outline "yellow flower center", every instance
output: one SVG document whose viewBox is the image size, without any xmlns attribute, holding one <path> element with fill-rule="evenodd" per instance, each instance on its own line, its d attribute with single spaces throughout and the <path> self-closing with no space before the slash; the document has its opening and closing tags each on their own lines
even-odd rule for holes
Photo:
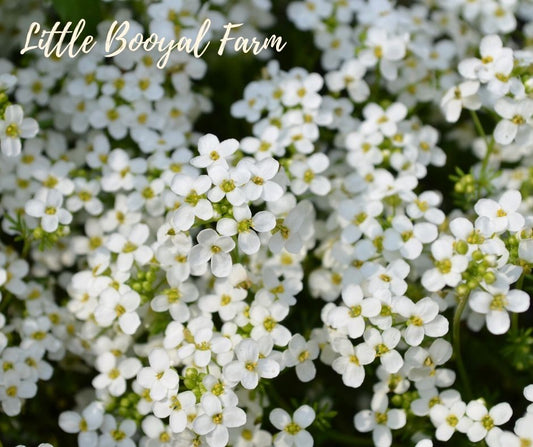
<svg viewBox="0 0 533 447">
<path fill-rule="evenodd" d="M 17 393 L 17 387 L 13 385 L 6 389 L 6 392 L 7 396 L 12 397 L 12 398 L 16 397 Z"/>
<path fill-rule="evenodd" d="M 284 430 L 291 435 L 295 435 L 301 431 L 301 427 L 297 424 L 294 422 L 292 422 L 285 426 Z"/>
<path fill-rule="evenodd" d="M 305 361 L 309 358 L 309 354 L 310 355 L 308 350 L 305 350 L 300 353 L 298 357 L 298 361 L 301 363 Z"/>
<path fill-rule="evenodd" d="M 5 130 L 5 133 L 7 137 L 14 138 L 18 137 L 20 133 L 20 131 L 17 125 L 13 123 L 9 125 L 8 125 Z"/>
<path fill-rule="evenodd" d="M 456 415 L 450 415 L 446 418 L 446 422 L 452 427 L 456 427 L 459 421 Z"/>
<path fill-rule="evenodd" d="M 112 438 L 116 441 L 121 441 L 125 439 L 126 438 L 126 434 L 122 431 L 117 429 L 113 430 L 112 429 L 111 434 Z"/>
<path fill-rule="evenodd" d="M 386 424 L 388 419 L 388 417 L 386 413 L 382 413 L 376 412 L 375 415 L 375 419 L 377 424 L 382 425 Z"/>
<path fill-rule="evenodd" d="M 212 417 L 213 423 L 218 424 L 216 425 L 222 424 L 223 420 L 223 416 L 222 413 L 218 413 L 220 414 L 217 414 Z"/>
<path fill-rule="evenodd" d="M 257 363 L 255 362 L 250 362 L 250 361 L 245 363 L 245 367 L 248 371 L 252 372 L 255 371 L 256 367 L 257 367 Z"/>
</svg>

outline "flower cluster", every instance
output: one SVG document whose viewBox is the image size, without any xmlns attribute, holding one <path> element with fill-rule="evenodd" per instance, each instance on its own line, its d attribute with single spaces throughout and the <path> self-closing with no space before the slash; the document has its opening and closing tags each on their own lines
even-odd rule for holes
<svg viewBox="0 0 533 447">
<path fill-rule="evenodd" d="M 124 52 L 112 59 L 105 58 L 103 43 L 76 59 L 25 55 L 19 66 L 0 60 L 0 213 L 0 440 L 3 416 L 18 417 L 45 381 L 53 384 L 59 370 L 86 374 L 86 388 L 76 390 L 74 407 L 63 408 L 55 423 L 82 447 L 248 446 L 307 447 L 336 443 L 432 446 L 432 440 L 457 444 L 485 442 L 489 447 L 526 446 L 533 442 L 532 407 L 508 429 L 518 397 L 487 393 L 474 382 L 464 340 L 500 346 L 519 375 L 532 367 L 528 285 L 533 264 L 533 125 L 531 25 L 533 10 L 529 1 L 418 1 L 402 7 L 389 0 L 291 1 L 285 12 L 297 29 L 313 33 L 318 59 L 308 66 L 283 69 L 270 53 L 260 76 L 248 83 L 226 110 L 214 110 L 220 120 L 240 120 L 249 134 L 228 136 L 204 128 L 216 102 L 209 97 L 207 61 L 175 51 L 163 71 L 156 66 L 156 52 Z M 267 0 L 235 2 L 162 0 L 129 8 L 108 4 L 107 13 L 129 18 L 133 32 L 155 32 L 171 40 L 190 35 L 207 17 L 214 23 L 209 38 L 229 20 L 247 22 L 252 35 L 275 24 L 275 7 Z M 523 375 L 518 384 L 504 385 L 533 401 L 533 377 Z M 453 172 L 451 185 L 439 181 L 439 172 Z M 303 396 L 291 395 L 299 382 L 306 384 Z M 99 42 L 105 42 L 106 20 L 99 28 Z M 481 359 L 483 371 L 500 366 Z M 295 386 L 277 392 L 285 379 Z M 342 424 L 334 422 L 348 414 L 349 428 Z"/>
<path fill-rule="evenodd" d="M 20 154 L 22 145 L 21 138 L 28 139 L 35 137 L 38 131 L 38 123 L 32 118 L 24 118 L 24 112 L 21 105 L 9 102 L 9 95 L 15 87 L 18 81 L 17 77 L 10 73 L 14 69 L 7 60 L 3 60 L 0 69 L 0 147 L 1 153 L 10 156 L 16 156 Z"/>
</svg>

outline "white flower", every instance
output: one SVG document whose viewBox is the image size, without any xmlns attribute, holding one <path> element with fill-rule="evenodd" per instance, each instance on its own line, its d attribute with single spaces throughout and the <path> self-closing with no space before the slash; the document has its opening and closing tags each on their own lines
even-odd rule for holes
<svg viewBox="0 0 533 447">
<path fill-rule="evenodd" d="M 36 382 L 39 380 L 50 380 L 54 370 L 50 364 L 44 360 L 45 350 L 42 346 L 34 345 L 24 350 L 23 355 L 23 361 L 30 367 L 29 371 L 28 378 Z M 0 352 L 2 349 L 2 344 L 0 339 Z M 3 324 L 0 317 L 0 328 Z"/>
<path fill-rule="evenodd" d="M 286 307 L 292 306 L 297 303 L 295 297 L 303 288 L 302 282 L 298 278 L 285 274 L 283 279 L 278 278 L 281 275 L 271 268 L 265 267 L 262 272 L 263 287 L 256 294 L 256 299 L 257 303 L 267 307 L 273 306 L 277 304 Z"/>
<path fill-rule="evenodd" d="M 496 34 L 492 34 L 484 37 L 480 40 L 479 49 L 481 59 L 473 58 L 469 58 L 461 61 L 458 68 L 462 76 L 469 79 L 478 79 L 484 83 L 489 82 L 495 75 L 499 73 L 505 76 L 508 76 L 513 67 L 513 49 L 504 47 L 501 38 Z"/>
<path fill-rule="evenodd" d="M 95 319 L 98 324 L 103 327 L 110 327 L 116 319 L 120 327 L 123 332 L 131 335 L 137 330 L 141 323 L 140 318 L 136 311 L 140 304 L 140 297 L 138 293 L 126 287 L 117 291 L 111 287 L 104 290 L 100 296 L 99 303 L 94 312 Z"/>
<path fill-rule="evenodd" d="M 319 107 L 321 100 L 321 96 L 316 92 L 320 91 L 323 85 L 323 79 L 318 73 L 310 73 L 301 79 L 291 78 L 282 81 L 281 86 L 283 93 L 281 100 L 286 107 L 300 106 L 309 109 L 316 109 Z"/>
<path fill-rule="evenodd" d="M 166 185 L 162 179 L 160 178 L 150 181 L 144 176 L 135 178 L 133 184 L 135 190 L 128 195 L 128 206 L 131 211 L 137 211 L 143 208 L 152 216 L 159 216 L 163 214 L 165 210 L 165 207 L 162 196 Z"/>
<path fill-rule="evenodd" d="M 22 403 L 21 399 L 28 399 L 34 397 L 37 392 L 37 385 L 32 381 L 26 380 L 19 376 L 15 370 L 10 370 L 4 373 L 2 386 L 0 386 L 0 399 L 2 408 L 6 415 L 13 416 L 20 414 Z"/>
<path fill-rule="evenodd" d="M 495 141 L 503 145 L 510 144 L 517 136 L 520 129 L 529 128 L 528 124 L 533 114 L 533 100 L 528 99 L 528 98 L 516 101 L 513 101 L 507 98 L 501 98 L 496 103 L 494 107 L 495 111 L 504 119 L 499 122 L 494 130 L 494 137 Z"/>
<path fill-rule="evenodd" d="M 156 295 L 150 303 L 152 309 L 156 312 L 164 312 L 168 311 L 172 317 L 174 321 L 184 322 L 190 319 L 190 313 L 187 303 L 196 301 L 198 297 L 198 290 L 194 285 L 188 282 L 182 282 L 175 278 L 171 275 L 167 275 L 167 280 L 171 288 L 166 289 L 160 294 Z"/>
<path fill-rule="evenodd" d="M 117 357 L 109 351 L 98 356 L 95 365 L 100 374 L 93 379 L 92 384 L 97 389 L 103 389 L 107 388 L 109 392 L 113 396 L 121 396 L 126 390 L 126 380 L 135 376 L 141 367 L 140 361 L 136 358 L 127 358 L 118 362 Z"/>
<path fill-rule="evenodd" d="M 246 413 L 241 409 L 235 406 L 227 406 L 223 407 L 220 400 L 212 394 L 203 394 L 201 401 L 201 407 L 203 411 L 193 422 L 193 427 L 195 432 L 201 435 L 205 435 L 207 443 L 211 447 L 223 447 L 227 445 L 229 438 L 228 428 L 240 427 L 246 423 Z"/>
<path fill-rule="evenodd" d="M 364 134 L 358 131 L 351 132 L 346 136 L 345 143 L 346 147 L 349 151 L 346 159 L 351 166 L 356 167 L 360 166 L 362 163 L 376 165 L 380 164 L 383 160 L 383 154 L 379 146 L 383 142 L 384 138 L 382 134 L 378 131 L 368 134 Z"/>
<path fill-rule="evenodd" d="M 237 206 L 243 205 L 246 200 L 245 186 L 250 179 L 250 172 L 243 163 L 234 168 L 227 168 L 221 165 L 216 165 L 209 168 L 208 174 L 213 184 L 213 188 L 208 192 L 207 197 L 213 202 L 219 202 L 225 197 L 232 205 Z"/>
<path fill-rule="evenodd" d="M 354 418 L 354 424 L 356 429 L 361 432 L 368 432 L 372 431 L 373 442 L 376 447 L 390 447 L 392 444 L 392 436 L 391 429 L 399 429 L 406 425 L 406 415 L 404 409 L 388 409 L 388 399 L 386 393 L 378 393 L 373 396 L 371 403 L 371 410 L 364 410 L 357 413 Z"/>
<path fill-rule="evenodd" d="M 441 402 L 431 407 L 429 415 L 430 415 L 431 421 L 437 429 L 435 435 L 437 440 L 446 442 L 450 439 L 456 430 L 462 433 L 466 433 L 472 423 L 472 422 L 466 415 L 466 405 L 458 396 L 455 398 L 445 396 L 443 392 L 440 399 Z"/>
<path fill-rule="evenodd" d="M 74 182 L 69 178 L 70 172 L 74 167 L 73 163 L 60 160 L 51 165 L 43 163 L 41 166 L 35 166 L 35 171 L 31 174 L 41 183 L 43 188 L 54 189 L 58 191 L 65 196 L 72 194 L 74 190 Z"/>
<path fill-rule="evenodd" d="M 211 321 L 203 317 L 199 317 L 190 321 L 187 328 L 190 332 L 190 342 L 184 343 L 182 347 L 178 349 L 178 354 L 181 359 L 186 359 L 193 355 L 194 363 L 200 367 L 205 367 L 210 363 L 212 354 L 221 354 L 230 351 L 231 347 L 231 341 L 227 338 L 214 332 Z M 221 364 L 223 363 L 219 360 Z"/>
<path fill-rule="evenodd" d="M 374 230 L 380 226 L 376 218 L 383 212 L 383 202 L 376 200 L 359 201 L 351 199 L 342 201 L 339 205 L 338 210 L 339 214 L 347 223 L 343 230 L 342 235 L 343 242 L 351 243 L 356 242 L 363 234 L 370 235 Z"/>
<path fill-rule="evenodd" d="M 261 425 L 252 421 L 248 420 L 244 426 L 235 429 L 230 432 L 230 445 L 237 447 L 272 447 L 272 436 L 268 431 L 261 429 Z"/>
<path fill-rule="evenodd" d="M 132 114 L 131 108 L 127 105 L 118 105 L 113 98 L 106 96 L 101 96 L 98 100 L 98 107 L 90 114 L 89 119 L 90 124 L 96 129 L 102 129 L 107 128 L 110 134 L 115 140 L 119 140 L 125 138 L 128 132 L 128 127 Z"/>
<path fill-rule="evenodd" d="M 213 275 L 219 278 L 226 277 L 231 273 L 232 261 L 230 253 L 235 247 L 234 241 L 229 237 L 225 236 L 221 236 L 215 231 L 211 229 L 204 229 L 198 234 L 197 238 L 198 244 L 191 248 L 189 259 L 192 266 L 201 266 L 206 265 L 210 260 L 211 270 Z"/>
<path fill-rule="evenodd" d="M 407 284 L 405 280 L 410 271 L 410 267 L 408 263 L 400 258 L 391 262 L 385 267 L 379 265 L 374 268 L 368 283 L 367 290 L 367 294 L 376 294 L 383 290 L 390 290 L 395 295 L 400 296 L 404 294 L 407 289 Z"/>
<path fill-rule="evenodd" d="M 434 224 L 427 222 L 423 222 L 414 224 L 405 216 L 399 215 L 392 218 L 392 227 L 385 231 L 383 243 L 384 248 L 391 251 L 399 250 L 400 254 L 406 259 L 414 259 L 418 257 L 422 251 L 424 245 L 432 242 L 437 238 L 438 234 L 437 228 Z"/>
<path fill-rule="evenodd" d="M 219 140 L 214 134 L 208 134 L 201 137 L 198 141 L 198 151 L 200 155 L 193 158 L 190 162 L 192 165 L 198 168 L 205 168 L 217 165 L 228 168 L 227 159 L 236 151 L 239 146 L 239 142 L 234 139 L 228 139 L 221 142 Z"/>
<path fill-rule="evenodd" d="M 520 241 L 518 251 L 520 259 L 521 259 L 529 263 L 533 263 L 533 239 L 526 239 Z"/>
<path fill-rule="evenodd" d="M 332 4 L 326 0 L 306 0 L 304 1 L 291 2 L 287 10 L 288 17 L 294 22 L 297 28 L 304 30 L 310 30 L 315 28 L 319 24 L 321 19 L 329 17 L 333 8 Z"/>
<path fill-rule="evenodd" d="M 196 397 L 192 391 L 185 391 L 178 394 L 173 390 L 169 390 L 169 395 L 164 399 L 153 403 L 153 409 L 154 415 L 161 419 L 169 418 L 169 425 L 173 433 L 182 433 L 186 428 L 188 424 L 188 415 L 193 414 L 196 407 Z"/>
<path fill-rule="evenodd" d="M 396 308 L 398 313 L 408 320 L 406 322 L 406 328 L 403 333 L 404 338 L 407 343 L 412 346 L 417 346 L 421 344 L 426 334 L 431 337 L 440 337 L 445 335 L 448 331 L 449 324 L 447 319 L 443 316 L 439 314 L 439 306 L 435 301 L 428 297 L 414 303 L 412 300 L 406 297 L 402 297 L 397 301 Z"/>
<path fill-rule="evenodd" d="M 109 154 L 106 165 L 103 168 L 103 176 L 101 180 L 102 190 L 109 192 L 114 192 L 122 189 L 127 190 L 131 190 L 134 185 L 135 174 L 145 174 L 147 167 L 146 160 L 142 158 L 130 158 L 127 152 L 118 148 L 112 150 Z"/>
<path fill-rule="evenodd" d="M 255 304 L 251 306 L 249 313 L 250 321 L 253 326 L 251 337 L 256 340 L 258 340 L 265 336 L 271 336 L 275 344 L 279 346 L 286 346 L 291 338 L 291 332 L 285 327 L 278 323 L 288 315 L 288 308 L 281 306 L 271 306 L 267 308 L 259 304 Z"/>
<path fill-rule="evenodd" d="M 103 433 L 99 440 L 99 445 L 109 447 L 135 447 L 135 443 L 131 438 L 136 432 L 136 423 L 130 419 L 124 419 L 119 424 L 111 414 L 106 414 L 102 425 L 100 429 Z"/>
<path fill-rule="evenodd" d="M 262 97 L 261 84 L 252 82 L 245 87 L 244 92 L 244 98 L 231 105 L 231 115 L 237 118 L 243 118 L 250 122 L 257 122 L 261 116 L 261 113 L 266 105 L 266 101 L 264 97 Z"/>
<path fill-rule="evenodd" d="M 441 107 L 444 111 L 446 120 L 450 122 L 456 122 L 459 118 L 463 107 L 472 110 L 478 110 L 481 106 L 481 101 L 477 93 L 479 89 L 479 81 L 466 81 L 456 86 L 452 87 L 446 92 L 441 101 Z"/>
<path fill-rule="evenodd" d="M 333 71 L 326 74 L 326 82 L 329 89 L 334 92 L 338 92 L 345 88 L 346 88 L 351 99 L 355 102 L 362 102 L 366 100 L 370 94 L 370 90 L 367 83 L 362 79 L 366 73 L 366 68 L 358 59 L 351 59 L 344 62 L 338 71 Z"/>
<path fill-rule="evenodd" d="M 216 293 L 202 296 L 197 304 L 202 311 L 212 313 L 217 312 L 223 321 L 230 321 L 234 319 L 238 312 L 242 311 L 246 307 L 246 303 L 244 301 L 248 294 L 247 289 L 240 287 L 234 287 L 229 280 L 218 280 L 215 282 L 214 291 Z M 237 264 L 232 267 L 235 268 L 241 264 Z"/>
<path fill-rule="evenodd" d="M 17 156 L 21 151 L 21 143 L 20 138 L 33 138 L 37 133 L 39 129 L 37 122 L 31 118 L 23 118 L 23 110 L 21 106 L 17 105 L 10 105 L 6 107 L 4 114 L 4 120 L 0 119 L 0 146 L 3 154 L 10 156 Z"/>
<path fill-rule="evenodd" d="M 506 432 L 502 432 L 499 437 L 499 445 L 503 447 L 522 447 L 533 443 L 533 415 L 527 412 L 526 415 L 516 421 L 514 428 L 514 433 Z"/>
<path fill-rule="evenodd" d="M 287 367 L 295 367 L 297 378 L 303 382 L 310 382 L 316 375 L 316 368 L 313 362 L 319 355 L 319 349 L 317 341 L 312 339 L 308 341 L 300 334 L 295 334 L 289 342 L 287 350 L 283 352 L 283 364 Z"/>
<path fill-rule="evenodd" d="M 475 204 L 474 208 L 479 217 L 476 220 L 475 224 L 485 236 L 491 236 L 495 233 L 499 234 L 507 231 L 516 232 L 521 230 L 525 223 L 524 217 L 517 211 L 521 203 L 521 195 L 519 191 L 515 190 L 507 190 L 497 202 L 491 199 L 481 199 Z"/>
<path fill-rule="evenodd" d="M 71 411 L 67 411 L 60 414 L 59 421 L 59 425 L 64 432 L 71 433 L 78 433 L 78 445 L 85 447 L 95 447 L 98 443 L 98 436 L 97 431 L 102 424 L 104 417 L 104 409 L 102 404 L 98 402 L 94 402 L 85 407 L 81 414 Z"/>
<path fill-rule="evenodd" d="M 347 332 L 350 338 L 355 339 L 363 335 L 366 328 L 365 322 L 365 318 L 369 318 L 377 316 L 381 310 L 381 302 L 376 298 L 370 297 L 368 298 L 364 297 L 363 292 L 360 286 L 351 284 L 342 289 L 342 298 L 344 305 L 334 308 L 328 313 L 327 318 L 328 323 L 333 327 Z"/>
<path fill-rule="evenodd" d="M 155 401 L 163 400 L 167 395 L 168 390 L 175 389 L 178 387 L 179 377 L 176 371 L 170 367 L 170 359 L 167 353 L 164 349 L 156 348 L 150 352 L 148 357 L 150 366 L 142 368 L 137 375 L 137 382 L 142 386 L 150 390 L 150 397 Z"/>
<path fill-rule="evenodd" d="M 118 253 L 117 265 L 120 271 L 125 271 L 130 270 L 134 262 L 143 265 L 149 262 L 153 255 L 152 250 L 145 243 L 149 237 L 150 233 L 149 227 L 145 224 L 139 223 L 127 229 L 124 233 L 114 233 L 110 235 L 106 243 L 107 248 L 112 252 Z"/>
<path fill-rule="evenodd" d="M 368 30 L 364 44 L 365 48 L 360 52 L 359 57 L 362 63 L 368 67 L 374 66 L 379 63 L 379 67 L 381 72 L 385 78 L 390 81 L 397 78 L 397 67 L 395 62 L 399 61 L 405 57 L 406 51 L 406 44 L 407 34 L 401 35 L 393 35 L 386 27 L 376 26 L 371 26 Z"/>
<path fill-rule="evenodd" d="M 332 367 L 337 373 L 342 375 L 343 383 L 347 386 L 354 388 L 358 388 L 364 382 L 365 374 L 364 365 L 371 364 L 374 360 L 376 356 L 376 351 L 364 343 L 354 346 L 347 338 L 335 338 L 332 343 L 333 350 L 341 355 L 332 362 Z"/>
<path fill-rule="evenodd" d="M 313 439 L 309 432 L 304 430 L 312 424 L 315 418 L 315 412 L 309 405 L 302 405 L 294 413 L 292 417 L 284 410 L 280 408 L 276 408 L 270 412 L 269 419 L 273 426 L 281 431 L 274 437 L 274 446 L 279 447 L 289 447 L 293 446 L 300 447 L 312 447 L 314 443 Z"/>
<path fill-rule="evenodd" d="M 510 329 L 510 319 L 508 311 L 517 313 L 524 312 L 529 308 L 530 302 L 530 296 L 525 292 L 517 289 L 509 290 L 509 284 L 496 284 L 486 286 L 487 291 L 477 290 L 472 293 L 468 301 L 471 308 L 478 313 L 485 315 L 488 330 L 494 334 L 504 334 Z"/>
<path fill-rule="evenodd" d="M 255 389 L 260 378 L 274 378 L 280 373 L 280 365 L 274 360 L 270 358 L 261 356 L 259 344 L 257 341 L 250 339 L 244 339 L 235 348 L 235 354 L 238 359 L 224 366 L 224 375 L 229 382 L 237 383 L 240 382 L 245 389 Z M 263 339 L 263 343 L 267 340 Z"/>
<path fill-rule="evenodd" d="M 0 283 L 4 289 L 19 297 L 26 293 L 28 286 L 25 279 L 29 272 L 29 264 L 23 259 L 16 258 L 6 259 L 5 253 L 0 253 Z"/>
<path fill-rule="evenodd" d="M 319 196 L 325 195 L 330 191 L 331 187 L 329 180 L 324 176 L 316 175 L 328 169 L 329 163 L 329 159 L 324 153 L 315 153 L 306 159 L 300 160 L 296 158 L 292 160 L 289 168 L 290 172 L 294 177 L 291 182 L 291 188 L 295 195 L 300 195 L 304 193 L 309 189 L 313 193 Z"/>
<path fill-rule="evenodd" d="M 245 192 L 248 200 L 253 201 L 258 199 L 262 199 L 267 202 L 278 201 L 283 194 L 283 188 L 274 180 L 279 170 L 279 162 L 273 158 L 267 157 L 253 163 L 249 162 L 249 159 L 244 159 L 239 162 L 239 165 L 243 165 L 250 173 L 250 180 L 245 186 Z"/>
<path fill-rule="evenodd" d="M 437 387 L 448 387 L 452 385 L 455 380 L 455 372 L 449 369 L 437 367 L 444 364 L 451 358 L 453 351 L 451 344 L 442 338 L 437 338 L 427 350 L 419 346 L 409 348 L 405 354 L 405 360 L 408 379 L 415 382 L 418 390 L 425 390 Z"/>
<path fill-rule="evenodd" d="M 88 181 L 82 178 L 76 178 L 74 181 L 76 192 L 76 194 L 68 198 L 66 204 L 69 211 L 76 212 L 83 208 L 90 214 L 95 216 L 100 214 L 103 209 L 103 204 L 97 197 L 100 190 L 100 184 L 95 180 Z"/>
<path fill-rule="evenodd" d="M 507 403 L 501 403 L 496 405 L 489 410 L 487 408 L 482 402 L 478 400 L 470 401 L 466 408 L 466 413 L 469 418 L 473 420 L 472 425 L 468 428 L 467 433 L 468 439 L 472 442 L 478 442 L 485 438 L 491 438 L 491 433 L 498 434 L 500 429 L 497 426 L 504 424 L 511 418 L 512 414 L 511 406 Z"/>
<path fill-rule="evenodd" d="M 250 255 L 256 253 L 260 248 L 260 239 L 256 232 L 263 233 L 271 231 L 276 226 L 276 220 L 273 214 L 268 211 L 261 211 L 255 214 L 253 217 L 249 207 L 245 205 L 240 207 L 236 206 L 233 209 L 233 215 L 234 219 L 228 218 L 222 218 L 217 223 L 217 231 L 223 236 L 233 236 L 238 233 L 237 241 L 239 249 L 246 254 Z"/>
<path fill-rule="evenodd" d="M 407 116 L 407 107 L 401 103 L 394 103 L 385 110 L 375 103 L 369 103 L 363 110 L 363 114 L 365 119 L 360 128 L 360 131 L 365 134 L 370 134 L 376 131 L 380 131 L 384 136 L 392 137 L 397 131 L 397 124 Z"/>
<path fill-rule="evenodd" d="M 56 231 L 59 225 L 68 225 L 72 220 L 72 216 L 66 209 L 62 208 L 63 196 L 60 192 L 54 189 L 45 189 L 43 188 L 38 191 L 34 198 L 29 200 L 25 205 L 25 210 L 28 215 L 41 219 L 41 225 L 43 230 L 50 233 Z"/>
<path fill-rule="evenodd" d="M 454 288 L 461 280 L 461 273 L 466 270 L 468 264 L 468 260 L 465 256 L 454 254 L 453 250 L 454 244 L 454 239 L 447 236 L 442 236 L 434 242 L 431 247 L 431 251 L 434 259 L 435 268 L 431 269 L 425 271 L 422 277 L 422 284 L 428 291 L 437 291 L 442 289 L 447 285 Z"/>
<path fill-rule="evenodd" d="M 402 356 L 395 349 L 401 338 L 401 332 L 392 326 L 381 333 L 376 328 L 370 328 L 365 331 L 364 336 L 365 343 L 376 352 L 376 357 L 380 358 L 381 363 L 387 372 L 392 373 L 398 372 L 403 365 L 404 362 Z"/>
<path fill-rule="evenodd" d="M 188 231 L 193 225 L 196 217 L 202 220 L 210 220 L 213 216 L 213 208 L 211 202 L 207 200 L 206 195 L 212 184 L 208 175 L 201 175 L 195 178 L 184 174 L 178 174 L 172 179 L 171 188 L 174 193 L 183 198 L 183 202 L 175 212 L 172 219 L 174 227 L 178 230 Z"/>
<path fill-rule="evenodd" d="M 170 446 L 174 441 L 172 434 L 168 426 L 165 425 L 162 420 L 154 416 L 150 415 L 141 422 L 142 429 L 149 439 L 148 439 L 146 443 L 146 447 L 159 447 Z"/>
<path fill-rule="evenodd" d="M 21 335 L 23 338 L 21 345 L 22 349 L 27 349 L 35 345 L 45 349 L 51 353 L 60 351 L 62 347 L 62 342 L 52 334 L 51 330 L 52 324 L 51 319 L 46 315 L 42 315 L 36 318 L 27 318 L 23 320 Z"/>
<path fill-rule="evenodd" d="M 268 125 L 258 133 L 258 138 L 252 137 L 245 137 L 241 142 L 241 147 L 242 151 L 249 154 L 253 154 L 256 160 L 261 161 L 266 158 L 276 162 L 276 168 L 273 176 L 277 173 L 280 164 L 275 160 L 270 157 L 274 155 L 282 157 L 285 153 L 285 149 L 280 138 L 280 130 L 277 126 Z M 242 162 L 247 159 L 243 159 Z M 255 174 L 261 174 L 256 172 Z"/>
<path fill-rule="evenodd" d="M 276 254 L 281 252 L 284 247 L 290 253 L 296 254 L 300 252 L 305 240 L 309 238 L 313 233 L 314 209 L 312 205 L 309 201 L 304 200 L 298 203 L 288 214 L 284 219 L 278 219 L 276 227 L 272 231 L 272 236 L 269 241 L 269 249 Z"/>
</svg>

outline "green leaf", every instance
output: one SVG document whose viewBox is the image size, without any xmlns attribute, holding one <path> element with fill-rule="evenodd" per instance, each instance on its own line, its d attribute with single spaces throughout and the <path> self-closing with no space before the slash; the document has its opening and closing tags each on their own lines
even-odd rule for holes
<svg viewBox="0 0 533 447">
<path fill-rule="evenodd" d="M 65 23 L 69 21 L 73 22 L 74 26 L 81 20 L 85 18 L 86 24 L 83 35 L 96 34 L 97 26 L 101 19 L 101 6 L 99 0 L 93 0 L 90 2 L 79 0 L 52 0 L 53 5 L 60 19 Z"/>
</svg>

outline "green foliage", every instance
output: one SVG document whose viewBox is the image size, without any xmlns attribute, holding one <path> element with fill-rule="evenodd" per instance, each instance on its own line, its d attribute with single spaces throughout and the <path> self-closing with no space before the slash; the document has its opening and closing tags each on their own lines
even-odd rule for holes
<svg viewBox="0 0 533 447">
<path fill-rule="evenodd" d="M 518 329 L 507 334 L 507 342 L 502 351 L 503 355 L 513 368 L 519 371 L 531 371 L 533 368 L 533 328 L 529 327 L 524 329 Z"/>
<path fill-rule="evenodd" d="M 338 412 L 331 409 L 331 405 L 328 403 L 321 403 L 315 402 L 312 406 L 316 414 L 315 422 L 314 420 L 313 425 L 314 427 L 321 431 L 326 431 L 332 427 L 331 420 L 336 416 Z"/>
<path fill-rule="evenodd" d="M 82 19 L 86 19 L 86 26 L 84 30 L 84 34 L 95 34 L 97 26 L 100 21 L 102 16 L 101 11 L 101 6 L 99 0 L 81 1 L 83 0 L 52 0 L 53 6 L 61 21 L 65 23 L 69 21 L 76 23 Z"/>
</svg>

